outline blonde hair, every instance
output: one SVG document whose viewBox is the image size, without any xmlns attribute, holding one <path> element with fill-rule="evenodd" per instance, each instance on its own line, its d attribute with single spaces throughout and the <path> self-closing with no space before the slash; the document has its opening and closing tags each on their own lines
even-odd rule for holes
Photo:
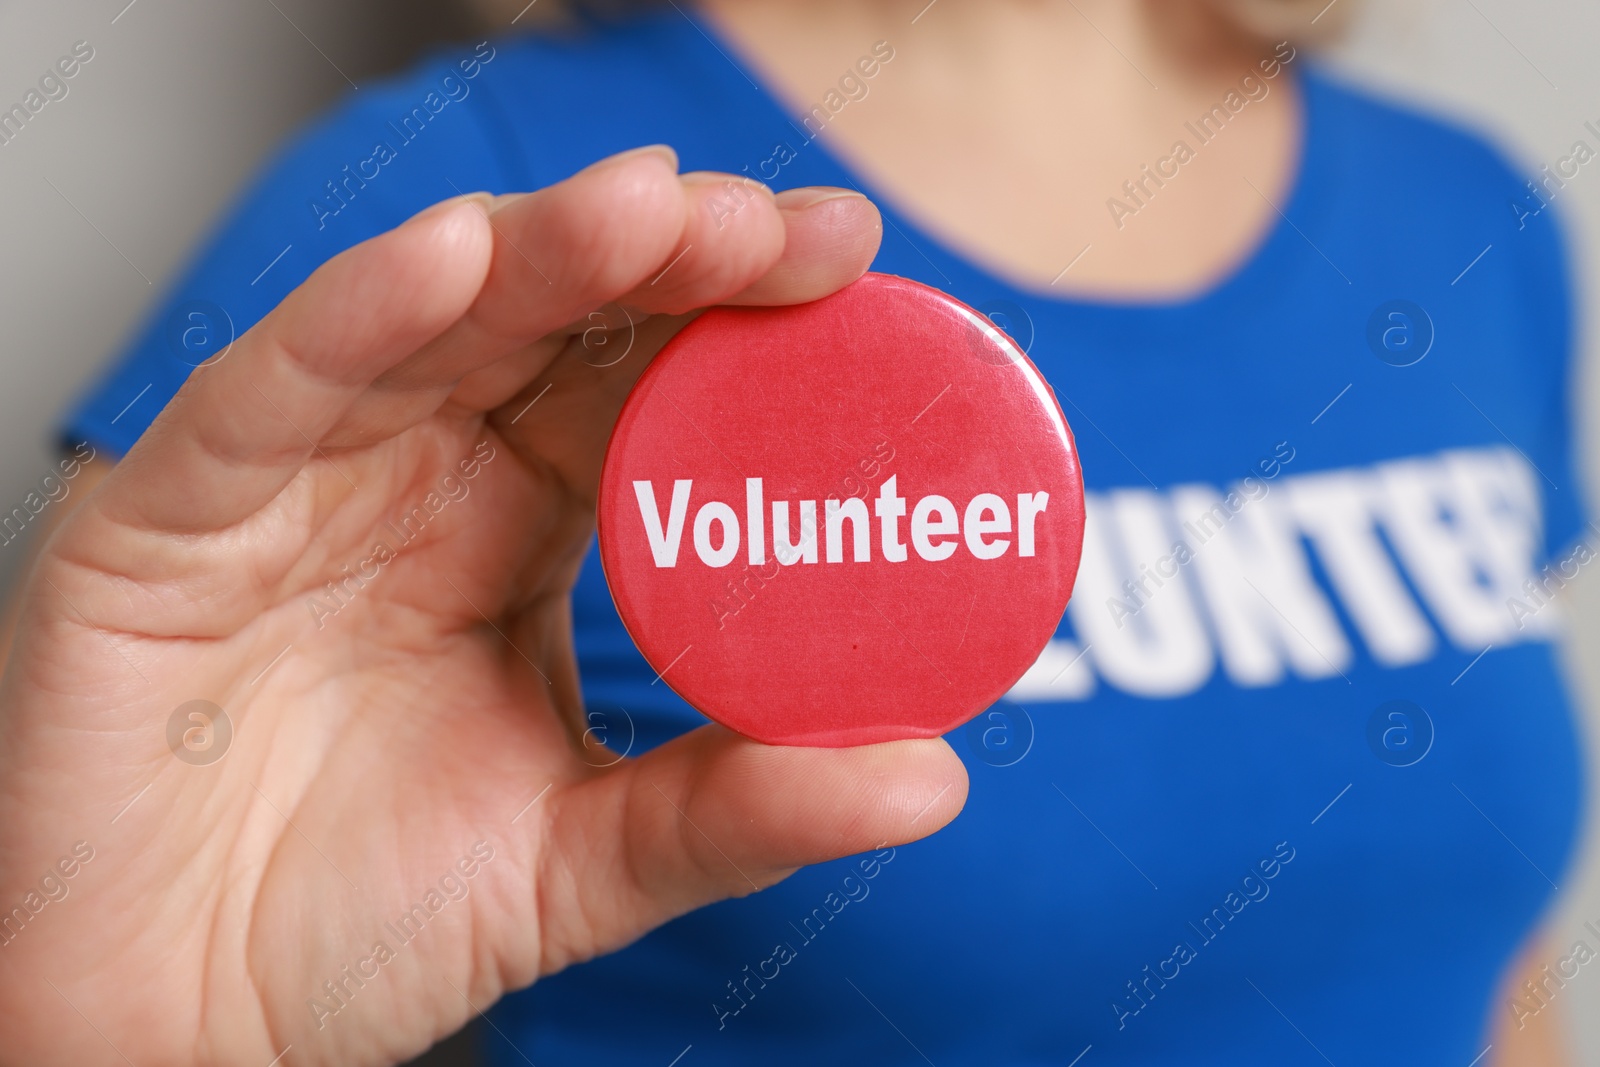
<svg viewBox="0 0 1600 1067">
<path fill-rule="evenodd" d="M 1359 0 L 1238 0 L 1203 0 L 1221 16 L 1244 33 L 1265 40 L 1288 40 L 1300 43 L 1313 43 L 1333 37 L 1341 32 L 1358 6 Z"/>
</svg>

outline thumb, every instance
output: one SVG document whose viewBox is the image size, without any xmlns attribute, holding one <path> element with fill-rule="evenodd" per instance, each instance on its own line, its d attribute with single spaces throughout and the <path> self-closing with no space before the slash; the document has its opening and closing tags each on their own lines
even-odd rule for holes
<svg viewBox="0 0 1600 1067">
<path fill-rule="evenodd" d="M 942 739 L 907 740 L 845 749 L 774 747 L 748 740 L 712 724 L 677 739 L 598 778 L 572 787 L 550 806 L 538 863 L 537 890 L 543 917 L 541 975 L 622 946 L 668 920 L 713 901 L 750 894 L 782 880 L 799 867 L 927 836 L 951 821 L 964 805 L 968 784 L 965 766 Z M 582 916 L 574 923 L 556 916 Z"/>
</svg>

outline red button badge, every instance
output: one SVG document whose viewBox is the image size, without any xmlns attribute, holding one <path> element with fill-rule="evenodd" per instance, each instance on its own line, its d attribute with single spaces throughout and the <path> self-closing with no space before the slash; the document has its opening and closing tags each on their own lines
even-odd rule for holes
<svg viewBox="0 0 1600 1067">
<path fill-rule="evenodd" d="M 838 293 L 810 304 L 768 309 L 713 308 L 680 332 L 645 371 L 624 406 L 604 460 L 598 517 L 602 564 L 622 620 L 659 678 L 707 716 L 751 738 L 770 743 L 835 747 L 946 733 L 999 699 L 1036 659 L 1062 617 L 1078 569 L 1084 517 L 1081 477 L 1073 438 L 1053 394 L 1027 357 L 983 316 L 939 291 L 899 277 L 869 274 Z"/>
</svg>

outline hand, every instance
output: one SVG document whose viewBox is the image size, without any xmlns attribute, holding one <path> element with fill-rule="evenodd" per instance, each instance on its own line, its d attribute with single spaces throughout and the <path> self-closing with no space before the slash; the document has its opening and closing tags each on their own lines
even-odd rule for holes
<svg viewBox="0 0 1600 1067">
<path fill-rule="evenodd" d="M 712 725 L 605 769 L 580 739 L 583 721 L 569 619 L 569 593 L 590 537 L 604 444 L 631 383 L 690 311 L 719 303 L 784 304 L 820 298 L 861 275 L 877 248 L 880 218 L 864 198 L 808 189 L 773 195 L 733 178 L 747 202 L 730 213 L 726 175 L 679 175 L 667 149 L 618 155 L 535 194 L 453 199 L 330 261 L 216 363 L 198 370 L 141 441 L 46 545 L 25 588 L 19 637 L 0 688 L 0 911 L 24 909 L 0 934 L 0 1062 L 29 1064 L 191 1063 L 282 1064 L 385 1064 L 415 1054 L 511 989 L 621 945 L 687 910 L 776 883 L 798 866 L 924 836 L 953 818 L 966 797 L 963 766 L 942 741 L 911 741 L 838 751 L 764 747 Z M 202 715 L 169 751 L 168 717 L 194 699 L 222 707 L 234 733 L 224 759 L 196 765 L 173 755 L 224 741 Z M 627 359 L 582 344 L 593 310 L 618 304 L 646 314 Z"/>
</svg>

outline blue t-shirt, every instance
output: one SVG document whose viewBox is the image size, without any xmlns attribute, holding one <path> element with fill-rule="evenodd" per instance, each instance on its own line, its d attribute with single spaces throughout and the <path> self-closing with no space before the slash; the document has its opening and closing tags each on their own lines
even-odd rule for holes
<svg viewBox="0 0 1600 1067">
<path fill-rule="evenodd" d="M 881 198 L 886 236 L 874 269 L 915 277 L 990 313 L 1032 353 L 1076 431 L 1089 498 L 1083 572 L 1057 637 L 1007 699 L 949 738 L 971 769 L 971 798 L 958 821 L 925 842 L 807 869 L 772 890 L 682 917 L 623 951 L 545 980 L 497 1007 L 488 1052 L 501 1064 L 767 1064 L 1110 1065 L 1469 1064 L 1483 1049 L 1491 1015 L 1514 1018 L 1494 989 L 1569 867 L 1582 787 L 1572 716 L 1551 643 L 1560 615 L 1547 593 L 1587 559 L 1567 403 L 1571 334 L 1563 252 L 1545 200 L 1475 138 L 1338 86 L 1299 60 L 1290 65 L 1304 97 L 1304 152 L 1278 221 L 1245 263 L 1201 297 L 1172 303 L 1094 303 L 1020 289 L 967 259 Z M 141 335 L 68 419 L 65 434 L 124 452 L 226 329 L 245 330 L 328 257 L 459 191 L 540 188 L 611 152 L 655 141 L 675 145 L 685 168 L 744 172 L 777 186 L 866 186 L 814 134 L 838 107 L 873 106 L 853 85 L 806 116 L 790 116 L 707 28 L 671 11 L 558 39 L 529 36 L 444 55 L 385 85 L 368 86 L 293 142 L 250 190 Z M 704 721 L 662 686 L 630 643 L 592 557 L 574 593 L 576 644 L 590 713 L 615 744 L 639 752 Z M 1164 173 L 1209 165 L 1203 142 L 1231 112 L 1181 133 L 1194 158 L 1157 161 Z M 863 467 L 867 479 L 893 474 L 893 459 Z M 1152 222 L 1108 204 L 1126 227 Z"/>
</svg>

